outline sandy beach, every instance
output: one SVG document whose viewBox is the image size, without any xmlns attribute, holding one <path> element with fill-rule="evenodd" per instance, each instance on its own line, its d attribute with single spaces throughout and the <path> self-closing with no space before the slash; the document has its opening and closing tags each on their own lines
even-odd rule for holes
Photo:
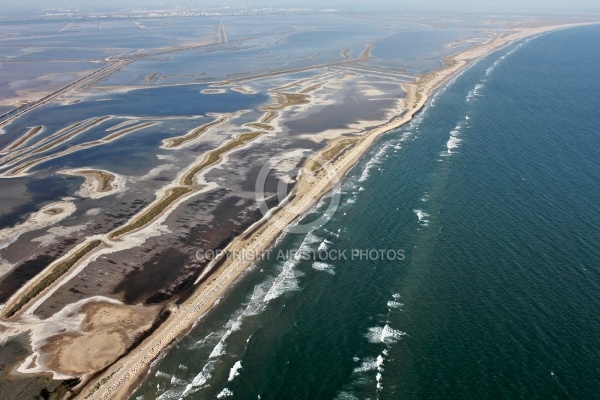
<svg viewBox="0 0 600 400">
<path fill-rule="evenodd" d="M 324 195 L 332 189 L 332 185 L 352 167 L 380 136 L 409 122 L 436 90 L 478 59 L 518 40 L 551 31 L 585 24 L 566 24 L 531 28 L 520 28 L 513 33 L 496 35 L 487 43 L 455 55 L 445 60 L 445 67 L 422 76 L 414 83 L 402 84 L 406 94 L 403 103 L 406 107 L 397 111 L 402 116 L 376 128 L 368 131 L 351 143 L 333 142 L 318 155 L 329 162 L 326 168 L 315 169 L 310 165 L 306 165 L 288 199 L 277 211 L 252 226 L 225 248 L 235 254 L 259 254 L 267 249 L 281 234 L 283 229 L 309 210 Z M 94 399 L 125 398 L 135 389 L 154 360 L 174 341 L 187 333 L 191 328 L 216 302 L 251 263 L 252 259 L 240 259 L 234 257 L 223 260 L 213 260 L 211 275 L 198 286 L 194 294 L 177 309 L 173 309 L 170 317 L 149 337 L 140 345 L 92 380 L 83 382 L 80 386 L 82 390 L 77 398 Z M 262 110 L 270 111 L 261 122 L 266 123 L 267 116 L 285 106 L 301 104 L 308 100 L 303 95 L 280 93 L 273 105 Z M 362 56 L 368 58 L 373 46 L 369 45 Z M 183 182 L 189 184 L 194 183 L 196 171 L 191 176 L 192 182 Z"/>
</svg>

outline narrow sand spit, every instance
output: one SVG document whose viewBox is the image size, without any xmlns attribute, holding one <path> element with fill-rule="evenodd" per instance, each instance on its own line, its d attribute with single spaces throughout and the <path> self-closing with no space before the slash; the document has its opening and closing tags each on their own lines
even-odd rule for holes
<svg viewBox="0 0 600 400">
<path fill-rule="evenodd" d="M 60 171 L 59 173 L 72 176 L 80 176 L 85 179 L 79 190 L 75 194 L 79 196 L 96 199 L 108 196 L 125 190 L 125 177 L 103 170 L 87 168 L 80 168 Z"/>
<path fill-rule="evenodd" d="M 27 146 L 16 149 L 0 159 L 1 162 L 8 163 L 5 165 L 13 165 L 30 156 L 48 151 L 66 141 L 71 139 L 104 122 L 112 118 L 114 116 L 103 116 L 105 117 L 91 118 L 77 122 L 61 129 L 40 140 L 40 141 Z"/>
<path fill-rule="evenodd" d="M 216 117 L 214 120 L 192 129 L 185 134 L 180 136 L 164 139 L 161 148 L 168 149 L 178 149 L 193 144 L 195 140 L 212 129 L 238 117 L 248 112 L 247 110 L 241 110 L 236 112 L 227 114 L 209 114 Z"/>
<path fill-rule="evenodd" d="M 210 89 L 204 89 L 199 92 L 202 94 L 222 94 L 227 92 L 227 89 L 212 89 L 208 88 Z"/>
<path fill-rule="evenodd" d="M 20 147 L 29 140 L 43 132 L 45 128 L 42 126 L 36 126 L 29 129 L 24 135 L 20 137 L 4 149 L 0 154 L 5 154 L 5 153 L 16 149 Z"/>
<path fill-rule="evenodd" d="M 231 90 L 244 94 L 256 94 L 257 92 L 249 86 L 234 86 L 230 88 L 232 89 Z"/>
<path fill-rule="evenodd" d="M 293 192 L 294 198 L 285 204 L 267 221 L 262 221 L 249 228 L 248 232 L 255 232 L 251 237 L 244 241 L 244 234 L 232 242 L 226 249 L 259 253 L 269 247 L 280 234 L 282 229 L 313 206 L 316 201 L 331 189 L 332 175 L 343 175 L 370 147 L 379 136 L 408 122 L 424 105 L 431 94 L 442 84 L 464 69 L 471 62 L 491 52 L 520 39 L 548 31 L 583 24 L 570 24 L 539 28 L 521 29 L 512 34 L 497 36 L 485 45 L 460 53 L 447 62 L 444 68 L 427 75 L 419 80 L 416 85 L 406 84 L 406 98 L 407 112 L 402 116 L 366 133 L 339 157 L 334 157 L 330 164 L 331 168 L 317 172 L 316 180 L 300 178 Z M 199 285 L 195 294 L 184 304 L 147 340 L 140 346 L 120 360 L 91 382 L 81 393 L 79 398 L 107 399 L 112 398 L 124 398 L 128 395 L 152 362 L 169 344 L 187 332 L 195 321 L 210 309 L 227 288 L 245 269 L 250 260 L 226 259 L 209 280 Z M 363 57 L 369 57 L 370 47 L 363 52 Z M 314 176 L 309 170 L 306 175 Z"/>
<path fill-rule="evenodd" d="M 121 129 L 126 127 L 132 124 L 138 123 L 139 121 L 139 119 L 128 119 L 114 126 L 107 129 L 105 130 L 108 132 Z"/>
<path fill-rule="evenodd" d="M 143 129 L 159 124 L 161 122 L 150 121 L 122 129 L 107 136 L 102 139 L 81 143 L 68 148 L 65 150 L 54 153 L 31 160 L 27 160 L 24 164 L 18 164 L 11 169 L 1 174 L 0 173 L 0 178 L 9 178 L 27 176 L 30 169 L 44 162 L 54 159 L 85 149 L 106 144 L 118 139 L 123 136 L 134 132 Z M 6 165 L 12 165 L 16 161 L 12 161 Z"/>
</svg>

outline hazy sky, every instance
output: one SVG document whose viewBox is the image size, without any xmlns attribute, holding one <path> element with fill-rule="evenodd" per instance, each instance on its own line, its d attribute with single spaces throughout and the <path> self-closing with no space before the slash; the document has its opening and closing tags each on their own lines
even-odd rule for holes
<svg viewBox="0 0 600 400">
<path fill-rule="evenodd" d="M 16 1 L 7 1 L 1 8 L 28 8 L 69 7 L 102 9 L 103 8 L 125 8 L 145 6 L 150 8 L 167 7 L 178 5 L 201 6 L 215 6 L 248 4 L 253 7 L 271 6 L 276 7 L 295 7 L 353 9 L 384 8 L 398 10 L 419 8 L 424 9 L 450 10 L 454 9 L 479 11 L 484 10 L 523 10 L 572 11 L 600 11 L 600 1 L 596 0 L 502 0 L 498 1 L 488 0 L 456 0 L 452 1 L 444 0 L 258 0 L 254 1 L 238 0 L 97 0 L 18 0 Z"/>
</svg>

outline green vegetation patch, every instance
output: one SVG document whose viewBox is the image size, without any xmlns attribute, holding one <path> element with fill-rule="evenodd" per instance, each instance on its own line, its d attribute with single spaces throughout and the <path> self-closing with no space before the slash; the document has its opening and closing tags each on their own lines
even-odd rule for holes
<svg viewBox="0 0 600 400">
<path fill-rule="evenodd" d="M 176 187 L 171 189 L 168 195 L 160 201 L 152 206 L 141 214 L 138 218 L 135 218 L 132 222 L 125 225 L 109 235 L 109 239 L 113 239 L 124 234 L 142 227 L 152 221 L 158 216 L 169 206 L 178 199 L 186 194 L 190 193 L 193 189 L 185 187 Z"/>
<path fill-rule="evenodd" d="M 248 126 L 248 127 L 256 129 L 268 131 L 272 131 L 274 129 L 273 126 L 263 123 L 253 122 L 255 123 L 249 123 L 245 125 Z"/>
<path fill-rule="evenodd" d="M 210 128 L 214 126 L 218 125 L 226 121 L 229 117 L 224 116 L 218 118 L 215 120 L 206 124 L 200 126 L 194 129 L 187 134 L 179 137 L 168 139 L 165 142 L 165 146 L 168 148 L 172 148 L 180 146 L 190 141 L 194 140 L 204 133 Z"/>
<path fill-rule="evenodd" d="M 69 257 L 65 260 L 60 262 L 54 266 L 51 272 L 30 288 L 28 292 L 24 294 L 12 308 L 5 313 L 6 317 L 9 318 L 19 311 L 24 306 L 51 285 L 63 275 L 69 271 L 73 266 L 87 254 L 97 247 L 102 243 L 100 240 L 93 240 L 84 247 Z"/>
<path fill-rule="evenodd" d="M 348 139 L 340 141 L 330 148 L 324 151 L 320 156 L 327 161 L 330 161 L 334 159 L 343 151 L 355 145 L 358 139 Z M 317 170 L 323 166 L 316 162 L 311 165 L 311 173 Z"/>
<path fill-rule="evenodd" d="M 309 103 L 309 97 L 307 94 L 278 92 L 277 95 L 277 102 L 273 104 L 267 105 L 261 108 L 266 111 L 278 111 L 290 106 L 306 104 Z"/>
<path fill-rule="evenodd" d="M 204 169 L 218 162 L 223 154 L 237 147 L 239 147 L 261 135 L 264 132 L 252 132 L 239 135 L 234 139 L 223 146 L 216 149 L 210 152 L 201 163 L 196 166 L 183 177 L 183 185 L 193 185 L 194 177 L 195 175 Z"/>
</svg>

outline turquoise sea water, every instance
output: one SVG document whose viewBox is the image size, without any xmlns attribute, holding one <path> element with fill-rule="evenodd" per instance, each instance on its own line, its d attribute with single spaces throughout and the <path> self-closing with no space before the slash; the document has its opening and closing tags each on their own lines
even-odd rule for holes
<svg viewBox="0 0 600 400">
<path fill-rule="evenodd" d="M 600 118 L 600 27 L 585 27 L 546 34 L 499 51 L 471 67 L 434 97 L 427 108 L 409 125 L 382 138 L 342 182 L 340 207 L 326 226 L 304 235 L 287 235 L 279 240 L 273 250 L 314 250 L 391 249 L 404 251 L 404 260 L 273 260 L 259 262 L 197 326 L 156 364 L 133 398 L 188 399 L 230 398 L 243 399 L 592 399 L 600 394 Z"/>
</svg>

